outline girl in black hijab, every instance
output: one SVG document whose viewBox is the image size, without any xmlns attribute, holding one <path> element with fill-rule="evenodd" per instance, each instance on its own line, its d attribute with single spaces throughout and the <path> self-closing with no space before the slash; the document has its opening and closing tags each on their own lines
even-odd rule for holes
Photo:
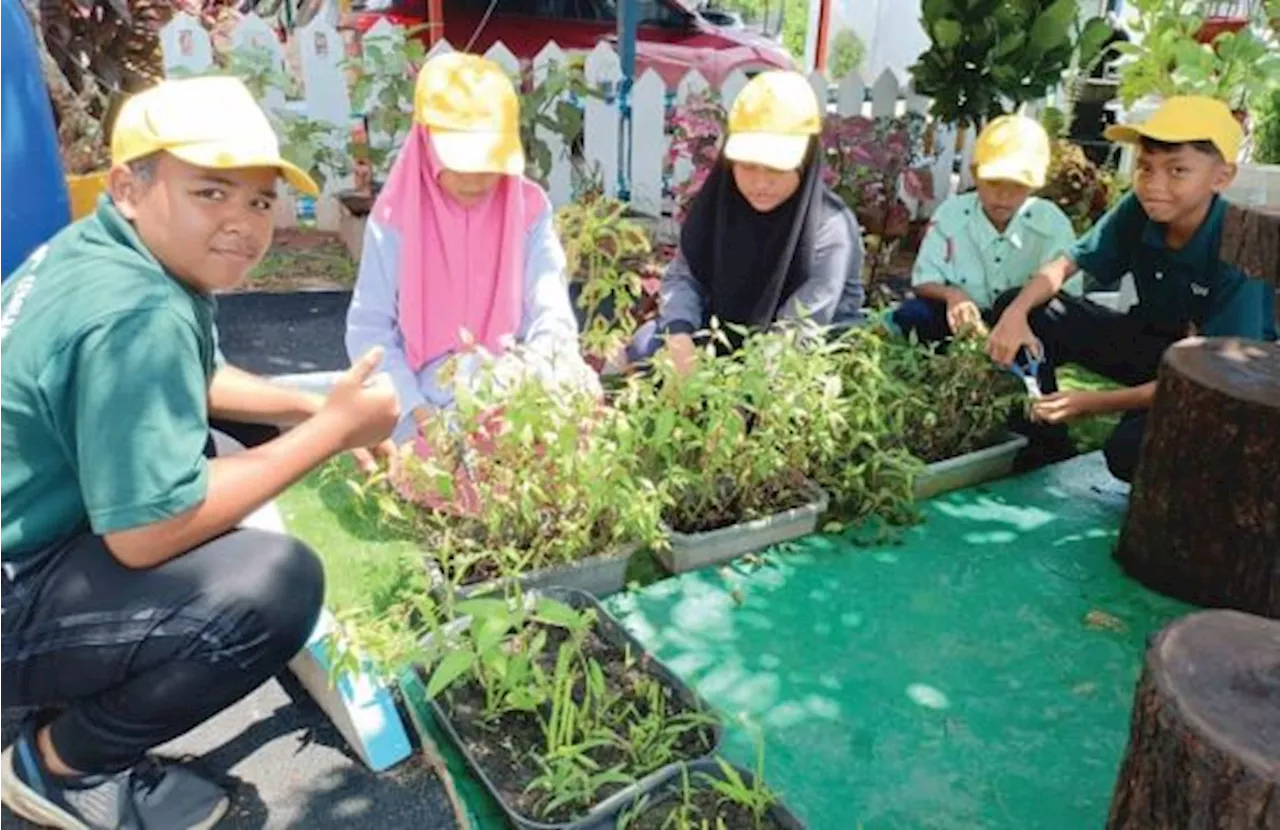
<svg viewBox="0 0 1280 830">
<path fill-rule="evenodd" d="M 717 163 L 695 199 L 681 231 L 680 252 L 664 275 L 657 333 L 664 336 L 677 366 L 687 365 L 694 347 L 693 336 L 716 318 L 720 323 L 764 329 L 779 321 L 807 317 L 821 325 L 849 325 L 862 319 L 863 290 L 860 274 L 863 252 L 860 230 L 852 213 L 823 183 L 821 153 L 818 138 L 822 120 L 816 97 L 804 76 L 791 72 L 767 72 L 755 77 L 736 98 L 729 116 L 728 137 Z M 652 354 L 661 342 L 657 339 L 640 353 Z"/>
</svg>

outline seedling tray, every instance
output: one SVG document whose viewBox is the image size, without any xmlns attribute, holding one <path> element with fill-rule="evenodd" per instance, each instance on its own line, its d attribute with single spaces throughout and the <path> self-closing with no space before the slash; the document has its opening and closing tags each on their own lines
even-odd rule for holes
<svg viewBox="0 0 1280 830">
<path fill-rule="evenodd" d="M 544 591 L 553 587 L 582 591 L 597 598 L 603 598 L 620 592 L 625 588 L 627 568 L 631 558 L 641 547 L 633 542 L 600 554 L 585 557 L 576 561 L 534 570 L 514 576 L 460 585 L 453 592 L 462 598 L 498 592 L 517 580 L 524 591 Z M 424 561 L 432 591 L 443 592 L 450 590 L 450 584 L 438 560 L 428 555 Z"/>
<path fill-rule="evenodd" d="M 817 532 L 820 517 L 828 510 L 829 495 L 815 485 L 811 485 L 812 499 L 806 504 L 769 516 L 709 531 L 694 533 L 682 533 L 662 525 L 669 535 L 669 548 L 657 551 L 657 555 L 669 572 L 678 573 L 723 563 L 745 554 L 799 538 Z"/>
<path fill-rule="evenodd" d="M 707 789 L 699 785 L 703 773 L 724 781 L 724 773 L 714 758 L 705 758 L 685 765 L 678 765 L 668 778 L 655 787 L 648 795 L 648 801 L 639 816 L 659 808 L 665 804 L 680 797 L 683 785 L 682 766 L 688 769 L 691 789 Z M 805 830 L 805 825 L 779 799 L 764 814 L 783 830 Z M 748 786 L 754 785 L 755 777 L 753 772 L 733 763 L 733 768 Z M 609 825 L 600 825 L 600 830 L 612 830 L 616 825 L 617 816 Z M 635 804 L 643 798 L 643 794 L 631 803 Z M 626 809 L 631 805 L 624 805 L 619 811 Z"/>
<path fill-rule="evenodd" d="M 501 809 L 512 826 L 526 830 L 601 830 L 612 826 L 612 819 L 623 806 L 631 803 L 660 785 L 684 764 L 710 757 L 718 753 L 724 730 L 718 722 L 712 725 L 712 747 L 707 754 L 697 759 L 686 759 L 668 764 L 610 795 L 575 820 L 561 823 L 544 822 L 524 815 L 512 808 L 462 739 L 445 709 L 437 700 L 431 700 L 431 707 L 437 721 L 466 761 L 467 765 Z M 702 698 L 659 661 L 632 635 L 615 620 L 594 597 L 583 591 L 558 588 L 551 588 L 538 592 L 543 596 L 563 602 L 578 610 L 590 608 L 595 610 L 597 618 L 595 632 L 606 642 L 646 658 L 646 671 L 656 677 L 674 692 L 675 699 L 688 708 L 711 713 L 712 709 Z M 421 666 L 417 668 L 425 683 L 429 678 L 429 673 Z M 459 630 L 469 622 L 465 618 L 457 621 Z"/>
<path fill-rule="evenodd" d="M 924 474 L 917 478 L 914 487 L 915 499 L 922 500 L 943 493 L 972 486 L 1008 476 L 1012 473 L 1017 455 L 1028 443 L 1028 439 L 1020 435 L 1010 433 L 1002 442 L 980 450 L 929 464 Z"/>
</svg>

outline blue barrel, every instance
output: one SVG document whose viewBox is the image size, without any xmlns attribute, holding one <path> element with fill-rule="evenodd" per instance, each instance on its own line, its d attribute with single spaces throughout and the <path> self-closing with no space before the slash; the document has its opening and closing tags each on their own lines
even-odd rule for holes
<svg viewBox="0 0 1280 830">
<path fill-rule="evenodd" d="M 0 277 L 7 278 L 33 250 L 70 222 L 70 208 L 50 101 L 43 80 L 31 21 L 22 7 L 22 0 L 0 0 L 0 165 L 3 169 L 0 187 Z"/>
</svg>

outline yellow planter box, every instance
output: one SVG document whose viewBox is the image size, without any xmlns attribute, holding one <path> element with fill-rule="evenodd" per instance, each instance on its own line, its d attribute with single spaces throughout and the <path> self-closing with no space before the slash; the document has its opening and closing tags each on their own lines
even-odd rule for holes
<svg viewBox="0 0 1280 830">
<path fill-rule="evenodd" d="M 67 175 L 66 180 L 70 205 L 72 222 L 78 220 L 92 212 L 95 208 L 99 197 L 106 190 L 108 171 L 103 171 L 80 175 Z"/>
</svg>

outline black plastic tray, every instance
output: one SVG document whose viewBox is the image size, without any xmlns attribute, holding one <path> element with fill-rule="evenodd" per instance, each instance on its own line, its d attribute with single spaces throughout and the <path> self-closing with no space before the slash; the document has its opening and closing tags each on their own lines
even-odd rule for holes
<svg viewBox="0 0 1280 830">
<path fill-rule="evenodd" d="M 621 789 L 595 805 L 584 815 L 566 823 L 547 823 L 519 814 L 504 800 L 481 766 L 464 744 L 443 707 L 433 698 L 431 705 L 436 719 L 490 795 L 500 806 L 510 824 L 522 830 L 600 830 L 611 826 L 619 809 L 661 785 L 683 766 L 718 754 L 724 731 L 718 720 L 712 727 L 713 745 L 707 754 L 698 759 L 688 759 L 671 763 L 652 772 L 636 782 Z M 559 588 L 548 588 L 537 593 L 568 604 L 576 609 L 593 608 L 597 614 L 596 632 L 605 641 L 624 648 L 629 646 L 633 655 L 645 654 L 647 671 L 671 687 L 679 701 L 688 707 L 714 715 L 714 710 L 696 693 L 644 648 L 642 644 L 607 612 L 595 597 L 581 591 Z M 425 682 L 429 674 L 419 667 Z"/>
<path fill-rule="evenodd" d="M 650 800 L 645 811 L 655 808 L 678 796 L 683 785 L 681 767 L 687 767 L 691 777 L 691 784 L 696 784 L 697 780 L 694 775 L 698 773 L 706 773 L 723 780 L 723 772 L 714 758 L 705 758 L 686 764 L 677 764 L 669 776 L 652 789 L 649 794 Z M 766 814 L 785 830 L 805 830 L 805 825 L 779 800 L 770 807 Z M 610 821 L 597 825 L 594 830 L 615 830 L 618 817 L 622 811 L 634 805 L 644 794 L 640 794 L 630 804 L 619 806 L 618 813 Z M 734 763 L 732 766 L 748 785 L 754 783 L 755 777 L 752 772 Z"/>
</svg>

